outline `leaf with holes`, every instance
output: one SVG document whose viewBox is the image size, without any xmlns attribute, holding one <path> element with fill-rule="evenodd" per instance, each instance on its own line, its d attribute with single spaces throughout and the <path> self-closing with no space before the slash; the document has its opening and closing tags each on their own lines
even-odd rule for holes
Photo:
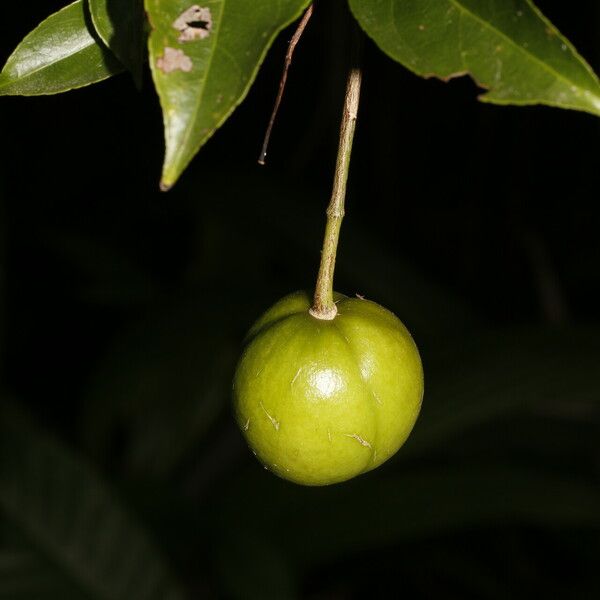
<svg viewBox="0 0 600 600">
<path fill-rule="evenodd" d="M 143 0 L 88 0 L 92 19 L 95 29 L 102 40 L 128 69 L 132 74 L 137 86 L 141 86 L 145 49 Z"/>
<path fill-rule="evenodd" d="M 277 3 L 267 0 L 208 0 L 200 6 L 185 0 L 145 0 L 145 7 L 150 20 L 151 32 L 149 44 L 150 62 L 155 85 L 162 105 L 166 147 L 161 186 L 164 191 L 173 185 L 199 149 L 224 122 L 247 94 L 268 49 L 279 31 L 298 17 L 302 10 L 309 2 L 305 0 L 281 0 Z"/>
<path fill-rule="evenodd" d="M 16 587 L 23 578 L 31 588 L 35 579 L 45 578 L 48 586 L 62 590 L 75 588 L 86 598 L 101 600 L 181 600 L 184 596 L 157 549 L 146 533 L 122 507 L 110 491 L 88 467 L 68 450 L 34 425 L 12 404 L 0 403 L 0 516 L 18 536 L 14 536 L 10 573 L 1 570 L 3 582 L 10 575 Z M 80 597 L 64 592 L 54 597 L 67 598 Z M 28 574 L 26 578 L 21 574 L 24 568 Z"/>
<path fill-rule="evenodd" d="M 431 3 L 420 0 L 349 0 L 352 11 L 363 28 L 386 54 L 422 77 L 436 76 L 444 79 L 469 74 L 487 91 L 479 98 L 486 102 L 521 105 L 542 104 L 588 112 L 600 116 L 600 83 L 593 71 L 571 44 L 529 0 L 437 0 Z"/>
<path fill-rule="evenodd" d="M 49 17 L 24 38 L 7 61 L 0 75 L 0 95 L 23 95 L 27 96 L 53 94 L 62 92 L 96 83 L 122 71 L 123 67 L 119 62 L 97 37 L 95 32 L 89 21 L 89 16 L 83 0 L 78 0 Z"/>
</svg>

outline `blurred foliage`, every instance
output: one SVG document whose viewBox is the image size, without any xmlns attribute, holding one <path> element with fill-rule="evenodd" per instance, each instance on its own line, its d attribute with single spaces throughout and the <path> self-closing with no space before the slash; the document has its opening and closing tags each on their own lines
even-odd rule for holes
<svg viewBox="0 0 600 600">
<path fill-rule="evenodd" d="M 17 566 L 16 575 L 10 567 L 0 583 L 0 596 L 8 598 L 21 597 L 85 597 L 113 599 L 156 598 L 176 600 L 184 597 L 165 569 L 162 559 L 141 530 L 120 507 L 118 502 L 97 479 L 90 468 L 82 464 L 67 450 L 30 424 L 17 408 L 4 401 L 0 407 L 0 504 L 8 533 L 5 539 L 5 560 Z M 45 564 L 48 559 L 53 563 L 51 568 Z"/>
<path fill-rule="evenodd" d="M 422 414 L 407 445 L 383 468 L 340 486 L 316 489 L 293 486 L 264 471 L 244 445 L 229 413 L 229 385 L 241 340 L 256 316 L 283 294 L 314 284 L 340 106 L 335 74 L 340 48 L 319 45 L 332 24 L 324 18 L 308 30 L 273 141 L 272 164 L 262 172 L 251 166 L 271 104 L 286 40 L 276 45 L 247 103 L 207 148 L 174 193 L 158 196 L 153 173 L 161 162 L 160 128 L 153 125 L 158 110 L 139 113 L 136 92 L 120 93 L 130 82 L 114 80 L 100 96 L 82 91 L 60 101 L 9 103 L 0 118 L 6 140 L 0 165 L 0 290 L 3 394 L 0 407 L 0 598 L 9 600 L 155 598 L 390 598 L 594 598 L 600 595 L 597 560 L 600 549 L 600 472 L 599 211 L 595 198 L 600 183 L 595 154 L 585 147 L 598 143 L 598 128 L 587 116 L 548 110 L 504 111 L 472 104 L 473 89 L 463 81 L 447 86 L 398 75 L 395 66 L 372 51 L 367 54 L 367 78 L 337 272 L 337 289 L 375 299 L 397 313 L 414 335 L 425 361 L 426 393 Z M 542 7 L 592 57 L 594 6 L 584 20 L 548 1 Z M 319 81 L 313 106 L 307 107 L 306 88 Z M 68 150 L 72 181 L 61 178 Z M 8 49 L 17 35 L 7 27 L 2 32 Z M 49 12 L 45 2 L 31 22 Z"/>
</svg>

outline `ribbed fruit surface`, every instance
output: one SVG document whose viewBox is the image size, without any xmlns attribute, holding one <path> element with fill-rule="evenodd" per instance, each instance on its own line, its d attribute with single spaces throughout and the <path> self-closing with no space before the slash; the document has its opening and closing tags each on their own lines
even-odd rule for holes
<svg viewBox="0 0 600 600">
<path fill-rule="evenodd" d="M 296 292 L 281 299 L 256 322 L 250 331 L 234 377 L 233 396 L 236 419 L 251 448 L 266 468 L 283 478 L 305 485 L 325 485 L 343 481 L 377 467 L 393 455 L 406 440 L 418 416 L 423 396 L 423 372 L 418 350 L 409 332 L 395 315 L 374 302 L 335 294 L 338 314 L 332 321 L 320 320 L 310 315 L 311 297 L 305 292 Z"/>
</svg>

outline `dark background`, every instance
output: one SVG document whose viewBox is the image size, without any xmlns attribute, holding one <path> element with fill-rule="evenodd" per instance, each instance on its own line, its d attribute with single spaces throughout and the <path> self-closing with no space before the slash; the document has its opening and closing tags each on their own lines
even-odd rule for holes
<svg viewBox="0 0 600 600">
<path fill-rule="evenodd" d="M 360 293 L 391 308 L 414 334 L 425 363 L 426 391 L 422 416 L 405 448 L 378 471 L 329 489 L 304 489 L 278 480 L 257 465 L 234 426 L 228 407 L 230 378 L 245 330 L 262 311 L 285 293 L 314 285 L 336 146 L 345 65 L 341 4 L 321 2 L 297 51 L 265 168 L 255 164 L 291 30 L 276 41 L 246 101 L 199 154 L 169 194 L 158 192 L 163 145 L 160 111 L 148 73 L 140 94 L 126 74 L 86 89 L 46 98 L 0 98 L 0 160 L 1 370 L 5 394 L 101 477 L 154 539 L 194 598 L 348 598 L 371 597 L 444 598 L 599 597 L 600 435 L 600 296 L 599 121 L 590 115 L 542 107 L 504 108 L 478 103 L 472 80 L 420 80 L 366 43 L 364 86 L 335 286 L 346 294 Z M 537 4 L 599 72 L 598 3 L 539 0 Z M 34 26 L 63 2 L 16 3 L 0 22 L 0 63 Z M 19 544 L 35 549 L 36 543 L 24 535 Z"/>
</svg>

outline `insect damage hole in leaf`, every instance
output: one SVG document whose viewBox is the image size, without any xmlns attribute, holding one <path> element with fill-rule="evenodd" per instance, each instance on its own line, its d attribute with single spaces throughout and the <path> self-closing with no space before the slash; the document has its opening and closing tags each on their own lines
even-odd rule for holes
<svg viewBox="0 0 600 600">
<path fill-rule="evenodd" d="M 205 39 L 210 34 L 212 27 L 212 17 L 210 8 L 204 8 L 197 5 L 193 5 L 182 13 L 173 23 L 173 27 L 179 31 L 180 35 L 178 41 L 183 43 L 200 39 Z"/>
<path fill-rule="evenodd" d="M 157 68 L 166 74 L 178 70 L 185 72 L 191 72 L 193 65 L 192 60 L 182 50 L 165 47 L 163 55 L 158 57 L 156 63 Z"/>
</svg>

